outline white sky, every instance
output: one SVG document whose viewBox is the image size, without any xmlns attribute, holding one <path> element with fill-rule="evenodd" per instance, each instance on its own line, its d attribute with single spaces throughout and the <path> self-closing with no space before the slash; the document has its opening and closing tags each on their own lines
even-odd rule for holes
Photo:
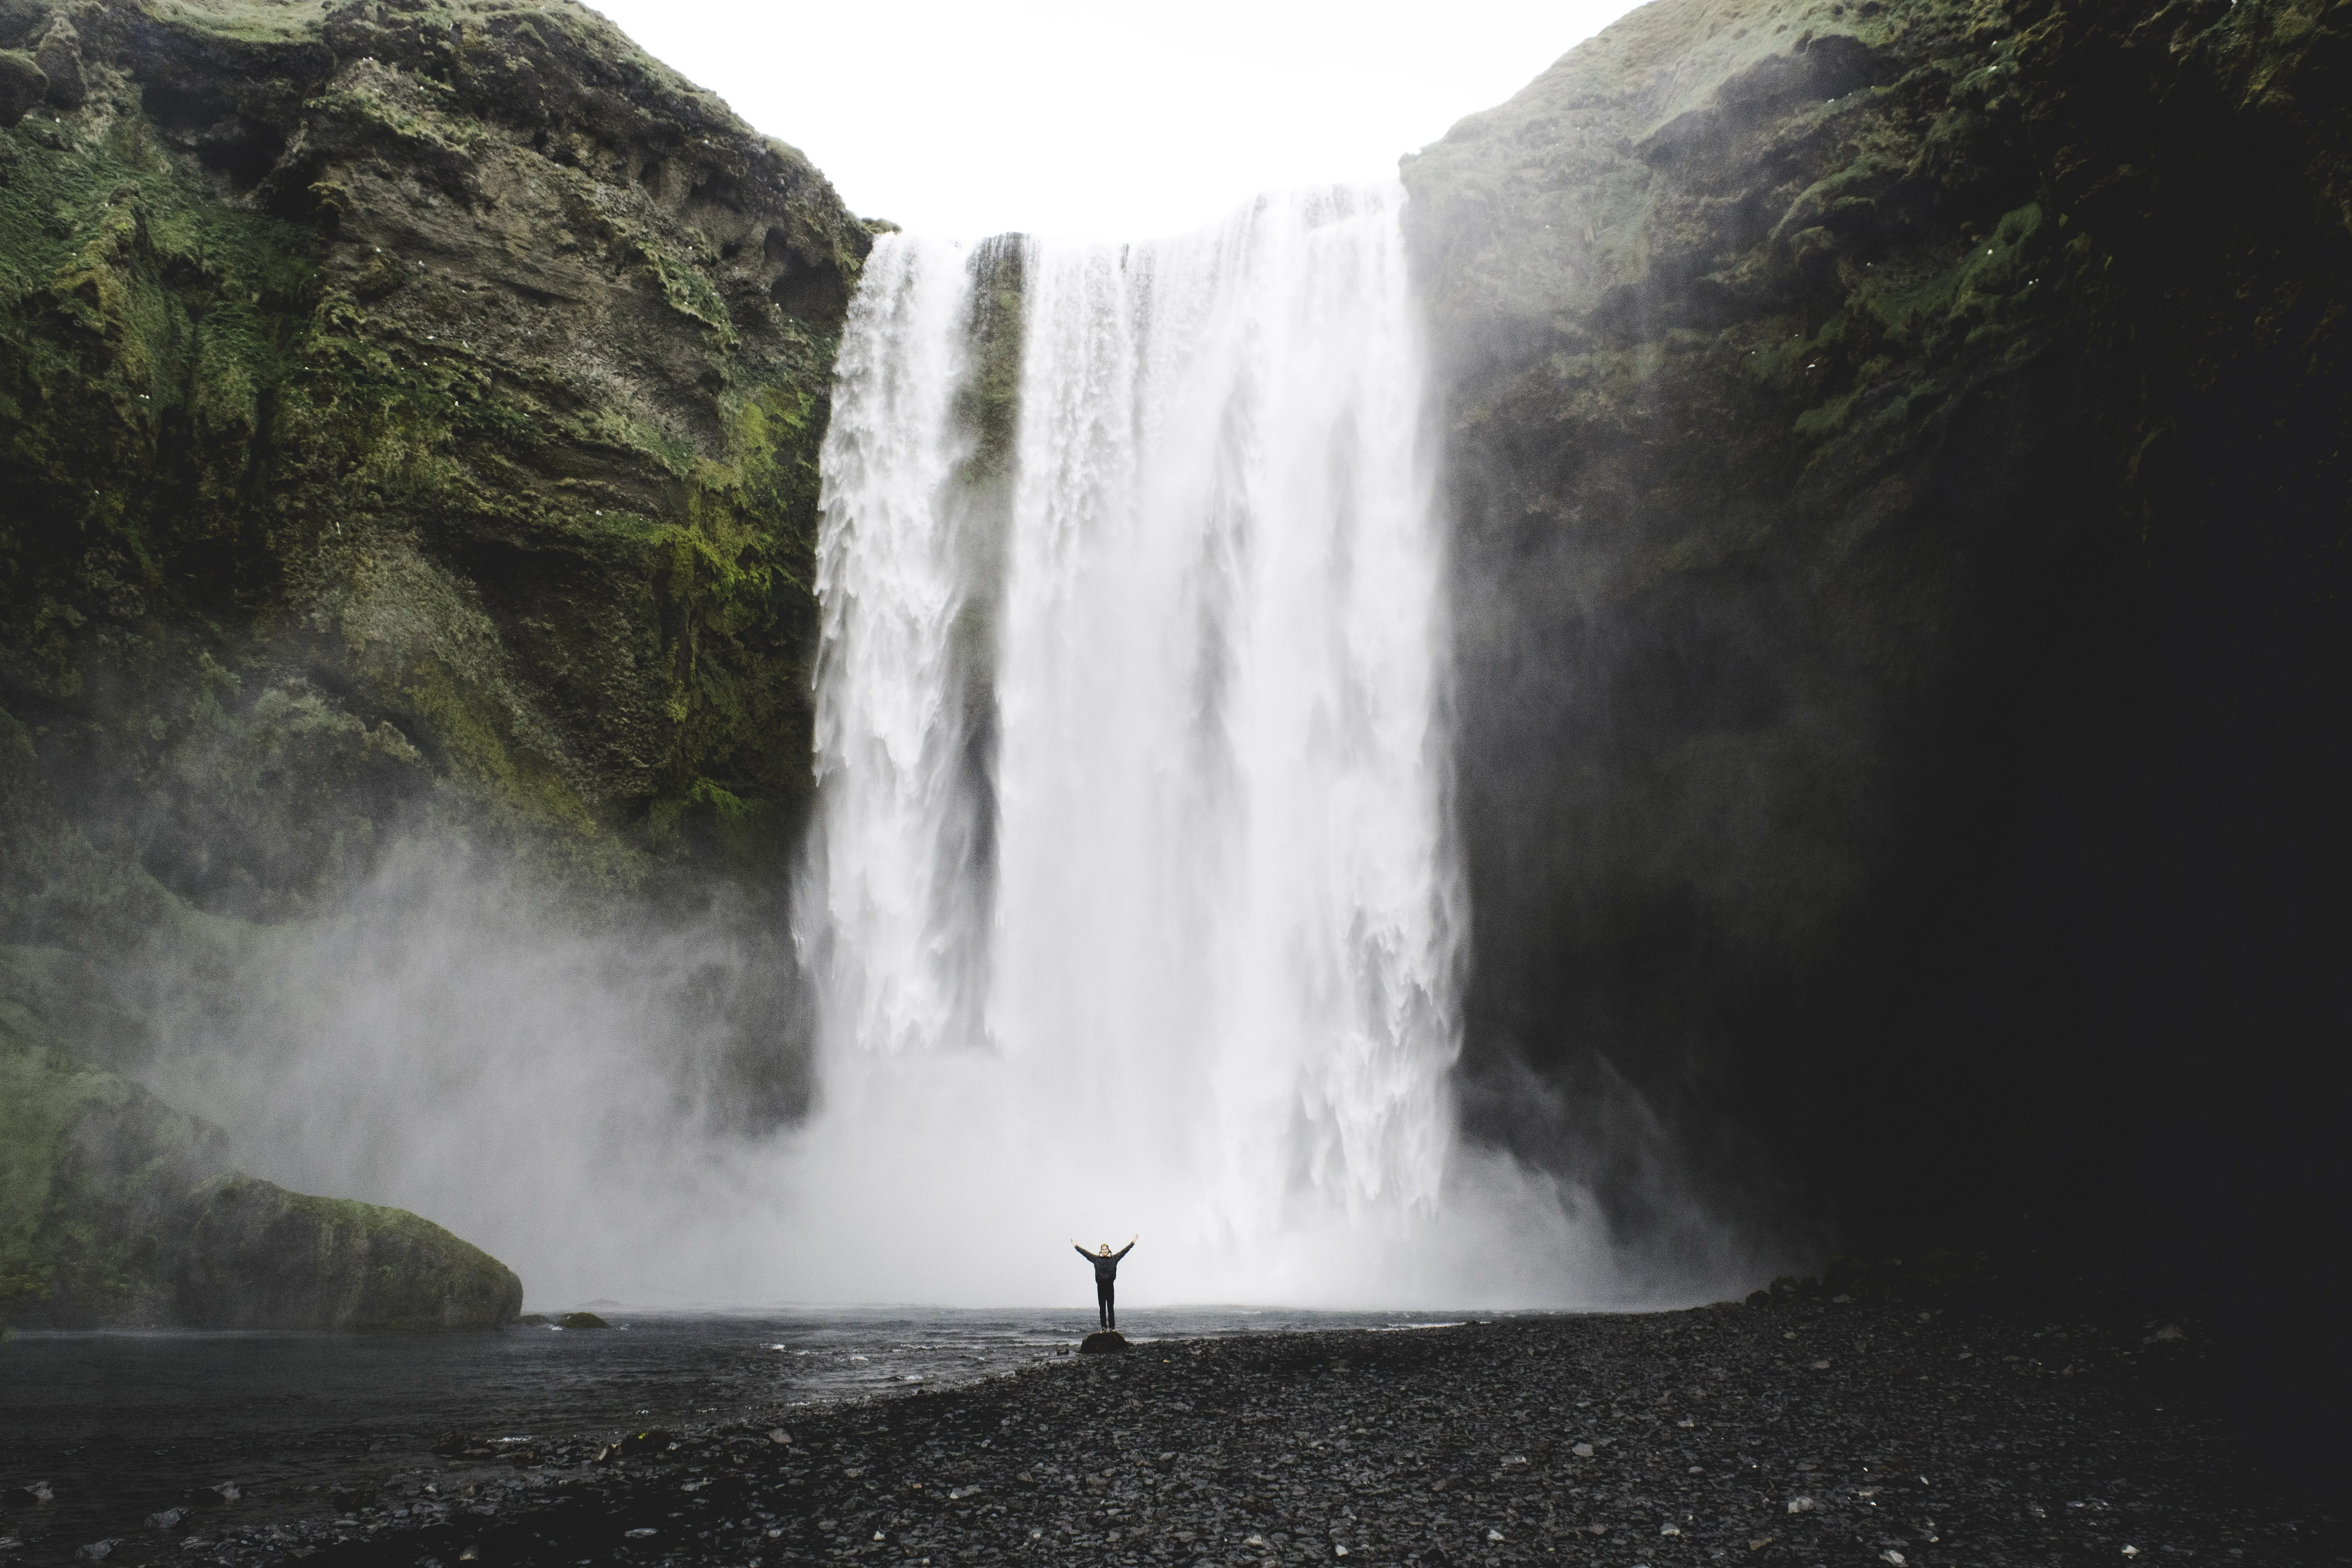
<svg viewBox="0 0 2352 1568">
<path fill-rule="evenodd" d="M 1398 156 L 1437 139 L 1455 120 L 1504 100 L 1574 45 L 1632 7 L 1628 0 L 1195 0 L 1124 5 L 1087 0 L 590 0 L 653 54 L 725 99 L 754 127 L 802 148 L 828 174 L 852 210 L 928 232 L 973 238 L 1009 229 L 1098 238 L 1141 237 L 1206 223 L 1263 189 L 1391 175 Z"/>
</svg>

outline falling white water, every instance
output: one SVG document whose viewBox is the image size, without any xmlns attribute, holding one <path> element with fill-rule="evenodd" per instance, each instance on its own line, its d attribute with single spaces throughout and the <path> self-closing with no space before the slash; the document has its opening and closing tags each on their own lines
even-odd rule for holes
<svg viewBox="0 0 2352 1568">
<path fill-rule="evenodd" d="M 1556 1197 L 1502 1202 L 1458 1157 L 1446 1082 L 1458 1044 L 1462 899 L 1446 835 L 1440 550 L 1423 435 L 1423 371 L 1392 189 L 1264 199 L 1213 232 L 1125 248 L 1031 244 L 1022 254 L 1022 367 L 1009 491 L 987 498 L 957 395 L 971 374 L 972 257 L 958 246 L 891 237 L 877 244 L 849 319 L 824 464 L 817 742 L 822 808 L 803 910 L 824 1008 L 820 1111 L 799 1139 L 792 1267 L 820 1293 L 1010 1302 L 1086 1296 L 1066 1241 L 1145 1239 L 1122 1278 L 1137 1299 L 1431 1301 L 1572 1294 L 1596 1257 Z"/>
</svg>

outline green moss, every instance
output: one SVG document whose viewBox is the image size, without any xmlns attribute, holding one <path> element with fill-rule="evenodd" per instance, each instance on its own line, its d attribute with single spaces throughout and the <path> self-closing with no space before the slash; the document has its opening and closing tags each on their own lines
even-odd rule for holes
<svg viewBox="0 0 2352 1568">
<path fill-rule="evenodd" d="M 26 954 L 9 952 L 0 1005 L 0 1320 L 14 1320 L 61 1302 L 68 1317 L 160 1323 L 173 1316 L 167 1260 L 173 1208 L 191 1179 L 216 1166 L 221 1145 L 218 1132 L 163 1105 L 120 1076 L 78 1063 L 54 1047 L 60 1020 L 45 1013 L 38 987 L 26 985 Z"/>
<path fill-rule="evenodd" d="M 173 698 L 202 658 L 255 675 L 244 700 L 305 688 L 434 779 L 437 816 L 517 838 L 525 851 L 601 887 L 639 880 L 660 857 L 715 852 L 738 869 L 768 865 L 775 847 L 680 831 L 692 822 L 795 821 L 805 801 L 816 472 L 838 308 L 868 239 L 796 153 L 754 136 L 585 11 L 464 3 L 403 16 L 229 1 L 157 10 L 161 32 L 133 37 L 115 86 L 59 122 L 29 121 L 0 138 L 0 484 L 26 500 L 0 519 L 0 667 L 47 706 L 36 725 L 108 733 L 125 781 L 157 788 L 189 755 L 221 755 L 259 732 L 235 703 Z M 255 155 L 278 158 L 256 191 L 240 195 L 143 101 L 150 77 L 186 47 L 225 49 L 281 121 Z M 125 729 L 96 721 L 94 692 L 155 691 L 156 724 Z M 782 267 L 794 289 L 790 315 L 745 285 Z M 210 135 L 252 135 L 251 107 Z M 349 860 L 313 868 L 316 888 L 347 875 Z M 670 195 L 641 170 L 677 166 Z M 524 92 L 541 118 L 504 119 Z M 414 216 L 437 237 L 417 254 Z"/>
</svg>

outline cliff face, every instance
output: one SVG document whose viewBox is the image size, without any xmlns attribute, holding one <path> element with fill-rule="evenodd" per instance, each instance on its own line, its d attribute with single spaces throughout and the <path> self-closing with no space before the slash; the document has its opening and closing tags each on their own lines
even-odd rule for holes
<svg viewBox="0 0 2352 1568">
<path fill-rule="evenodd" d="M 42 1028 L 0 1033 L 24 1112 L 0 1130 L 11 1183 L 2 1296 L 20 1321 L 418 1326 L 511 1318 L 515 1276 L 453 1237 L 401 1212 L 297 1196 L 229 1173 L 219 1137 L 105 1068 L 143 1073 L 170 1045 L 149 1009 L 153 973 L 193 975 L 226 1020 L 238 985 L 269 973 L 259 927 L 332 913 L 404 837 L 475 845 L 526 890 L 590 921 L 626 921 L 632 898 L 728 885 L 776 893 L 808 794 L 815 469 L 838 331 L 870 236 L 801 153 L 754 132 L 580 5 L 382 0 L 0 0 L 0 1011 Z M 751 1014 L 739 1104 L 759 1119 L 801 1090 L 774 1017 L 795 1005 L 787 958 L 709 1004 Z"/>
<path fill-rule="evenodd" d="M 13 85 L 0 100 L 0 698 L 14 742 L 58 809 L 100 851 L 204 910 L 268 919 L 296 913 L 366 868 L 391 824 L 418 816 L 526 843 L 557 868 L 625 886 L 684 852 L 740 865 L 789 841 L 805 797 L 815 467 L 835 337 L 868 237 L 808 162 L 642 56 L 595 14 L 572 5 L 6 2 L 0 21 Z M 33 917 L 69 890 L 55 880 L 11 889 Z"/>
<path fill-rule="evenodd" d="M 1633 1221 L 1662 1138 L 1728 1204 L 1828 1215 L 1837 1240 L 1879 1246 L 2034 1233 L 2260 1286 L 2343 1172 L 2316 1120 L 2313 1063 L 2342 991 L 2319 932 L 2344 864 L 2336 820 L 2352 772 L 2336 671 L 2347 666 L 2352 411 L 2352 8 L 2306 0 L 2168 4 L 1658 0 L 1570 55 L 1506 106 L 1466 121 L 1405 167 L 1413 245 L 1449 385 L 1464 817 L 1475 910 L 1470 1100 L 1487 1133 L 1583 1166 Z M 1572 1154 L 1512 1105 L 1555 1105 L 1585 1140 Z"/>
</svg>

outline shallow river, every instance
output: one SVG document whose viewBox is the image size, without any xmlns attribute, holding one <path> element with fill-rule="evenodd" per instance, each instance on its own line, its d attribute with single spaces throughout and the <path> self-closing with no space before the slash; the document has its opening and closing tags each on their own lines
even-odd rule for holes
<svg viewBox="0 0 2352 1568">
<path fill-rule="evenodd" d="M 0 1489 L 47 1480 L 56 1496 L 48 1505 L 0 1510 L 0 1556 L 58 1562 L 83 1542 L 139 1535 L 144 1516 L 182 1501 L 190 1489 L 234 1481 L 244 1494 L 233 1507 L 239 1522 L 258 1523 L 322 1510 L 337 1488 L 376 1486 L 390 1471 L 437 1465 L 429 1450 L 446 1431 L 506 1443 L 753 1415 L 788 1419 L 790 1406 L 973 1381 L 1068 1352 L 1095 1324 L 1092 1310 L 987 1311 L 922 1308 L 801 1309 L 723 1312 L 637 1311 L 600 1305 L 610 1332 L 517 1327 L 500 1332 L 434 1336 L 162 1332 L 28 1333 L 0 1342 Z M 1438 1315 L 1196 1308 L 1128 1311 L 1121 1327 L 1131 1337 L 1229 1335 L 1319 1328 L 1409 1329 L 1449 1321 Z"/>
</svg>

